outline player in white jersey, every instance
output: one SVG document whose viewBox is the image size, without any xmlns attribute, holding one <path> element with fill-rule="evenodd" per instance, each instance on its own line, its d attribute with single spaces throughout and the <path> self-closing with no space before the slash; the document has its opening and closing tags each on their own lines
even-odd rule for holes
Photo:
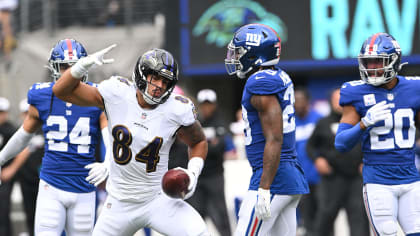
<svg viewBox="0 0 420 236">
<path fill-rule="evenodd" d="M 196 119 L 194 104 L 186 97 L 171 93 L 178 79 L 178 71 L 177 64 L 170 52 L 160 49 L 154 49 L 147 52 L 138 59 L 133 75 L 134 84 L 124 78 L 116 76 L 104 81 L 96 88 L 85 86 L 79 81 L 92 65 L 112 62 L 112 59 L 103 59 L 104 55 L 116 45 L 114 45 L 88 57 L 65 72 L 53 89 L 54 93 L 62 99 L 76 104 L 88 106 L 96 106 L 105 110 L 109 121 L 108 126 L 112 135 L 111 140 L 113 148 L 113 158 L 111 162 L 107 188 L 109 194 L 92 235 L 132 235 L 138 230 L 144 227 L 148 227 L 166 235 L 208 235 L 204 221 L 194 209 L 181 199 L 172 199 L 162 193 L 161 188 L 161 178 L 168 168 L 169 149 L 177 136 L 189 146 L 190 159 L 188 165 L 188 169 L 183 169 L 190 177 L 189 193 L 184 198 L 190 197 L 194 192 L 198 177 L 201 172 L 207 152 L 207 143 L 200 124 Z"/>
</svg>

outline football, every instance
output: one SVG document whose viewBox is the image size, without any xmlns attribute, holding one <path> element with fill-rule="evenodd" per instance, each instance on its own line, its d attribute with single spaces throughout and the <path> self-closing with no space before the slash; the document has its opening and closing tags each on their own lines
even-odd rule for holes
<svg viewBox="0 0 420 236">
<path fill-rule="evenodd" d="M 162 179 L 162 188 L 165 193 L 169 196 L 173 198 L 184 198 L 188 191 L 188 186 L 190 182 L 190 180 L 188 174 L 183 171 L 179 169 L 169 169 L 164 175 Z"/>
</svg>

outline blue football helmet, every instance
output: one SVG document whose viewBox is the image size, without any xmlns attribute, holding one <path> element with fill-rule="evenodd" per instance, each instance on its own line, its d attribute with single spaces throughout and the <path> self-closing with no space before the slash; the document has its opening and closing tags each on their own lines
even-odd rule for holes
<svg viewBox="0 0 420 236">
<path fill-rule="evenodd" d="M 262 24 L 250 24 L 243 26 L 236 31 L 231 41 L 228 45 L 227 55 L 225 61 L 225 66 L 228 73 L 230 75 L 236 74 L 239 78 L 246 78 L 248 73 L 262 66 L 272 66 L 278 64 L 281 50 L 281 41 L 276 32 L 271 28 Z"/>
<path fill-rule="evenodd" d="M 387 83 L 395 77 L 401 69 L 403 64 L 401 64 L 401 50 L 399 44 L 394 38 L 394 37 L 386 33 L 376 33 L 365 40 L 358 56 L 359 69 L 362 80 L 374 86 L 379 86 Z"/>
<path fill-rule="evenodd" d="M 73 39 L 63 39 L 58 42 L 51 50 L 50 56 L 49 61 L 48 59 L 49 64 L 47 68 L 50 69 L 54 82 L 61 77 L 61 71 L 62 71 L 76 63 L 80 58 L 87 56 L 87 52 L 81 43 Z M 87 75 L 82 78 L 83 83 L 87 81 Z"/>
<path fill-rule="evenodd" d="M 134 71 L 132 75 L 132 79 L 135 83 L 135 84 L 142 94 L 144 99 L 148 104 L 153 105 L 161 104 L 165 102 L 169 97 L 173 90 L 178 80 L 178 67 L 177 63 L 172 54 L 162 49 L 155 48 L 143 54 L 137 61 Z M 148 86 L 150 82 L 147 79 L 147 75 L 152 74 L 161 76 L 169 81 L 165 92 L 158 98 L 148 93 Z"/>
</svg>

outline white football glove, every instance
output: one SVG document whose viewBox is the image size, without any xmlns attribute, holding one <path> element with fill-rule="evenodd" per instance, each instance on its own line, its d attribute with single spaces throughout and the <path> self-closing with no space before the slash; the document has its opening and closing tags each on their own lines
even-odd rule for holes
<svg viewBox="0 0 420 236">
<path fill-rule="evenodd" d="M 188 188 L 188 192 L 183 199 L 185 200 L 189 198 L 194 194 L 197 184 L 199 175 L 200 175 L 204 165 L 204 159 L 200 157 L 193 157 L 189 160 L 188 165 L 188 169 L 180 168 L 182 167 L 178 167 L 176 168 L 185 171 L 189 177 L 190 181 Z"/>
<path fill-rule="evenodd" d="M 391 109 L 391 104 L 386 104 L 386 101 L 381 101 L 383 102 L 378 103 L 367 110 L 366 114 L 361 120 L 362 123 L 367 127 L 371 126 L 375 124 L 380 121 L 385 120 L 388 115 L 391 112 L 390 107 Z"/>
<path fill-rule="evenodd" d="M 109 172 L 108 168 L 107 163 L 103 162 L 95 162 L 85 166 L 86 169 L 90 169 L 88 176 L 87 178 L 86 176 L 86 181 L 87 181 L 92 184 L 96 187 L 105 180 L 108 176 Z"/>
<path fill-rule="evenodd" d="M 259 188 L 258 191 L 257 198 L 257 202 L 255 206 L 255 212 L 258 219 L 262 220 L 266 220 L 270 218 L 271 217 L 271 213 L 270 206 L 271 205 L 270 200 L 271 196 L 270 191 L 269 189 L 265 189 Z"/>
<path fill-rule="evenodd" d="M 185 195 L 183 199 L 185 200 L 189 198 L 194 194 L 196 187 L 198 178 L 190 171 L 187 169 L 180 167 L 176 167 L 175 169 L 181 170 L 185 172 L 189 177 L 190 182 L 189 180 L 188 191 L 186 195 Z"/>
<path fill-rule="evenodd" d="M 80 59 L 72 66 L 70 71 L 72 76 L 75 78 L 80 79 L 84 77 L 87 73 L 90 68 L 94 65 L 99 65 L 108 64 L 114 62 L 114 59 L 104 59 L 103 56 L 118 45 L 114 44 L 113 45 L 87 56 Z"/>
</svg>

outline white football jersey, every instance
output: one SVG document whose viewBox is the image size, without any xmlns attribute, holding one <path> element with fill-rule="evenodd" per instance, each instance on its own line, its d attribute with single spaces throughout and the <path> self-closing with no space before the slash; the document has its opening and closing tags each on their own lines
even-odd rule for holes
<svg viewBox="0 0 420 236">
<path fill-rule="evenodd" d="M 100 83 L 98 89 L 104 100 L 105 110 L 108 120 L 108 127 L 110 131 L 110 147 L 112 147 L 112 157 L 107 185 L 107 190 L 113 197 L 123 201 L 140 202 L 151 201 L 161 189 L 161 178 L 168 169 L 168 160 L 170 148 L 174 141 L 176 131 L 182 126 L 192 125 L 196 119 L 196 113 L 194 105 L 189 99 L 181 95 L 171 94 L 167 101 L 153 109 L 144 109 L 138 104 L 135 85 L 124 78 L 115 76 Z"/>
</svg>

